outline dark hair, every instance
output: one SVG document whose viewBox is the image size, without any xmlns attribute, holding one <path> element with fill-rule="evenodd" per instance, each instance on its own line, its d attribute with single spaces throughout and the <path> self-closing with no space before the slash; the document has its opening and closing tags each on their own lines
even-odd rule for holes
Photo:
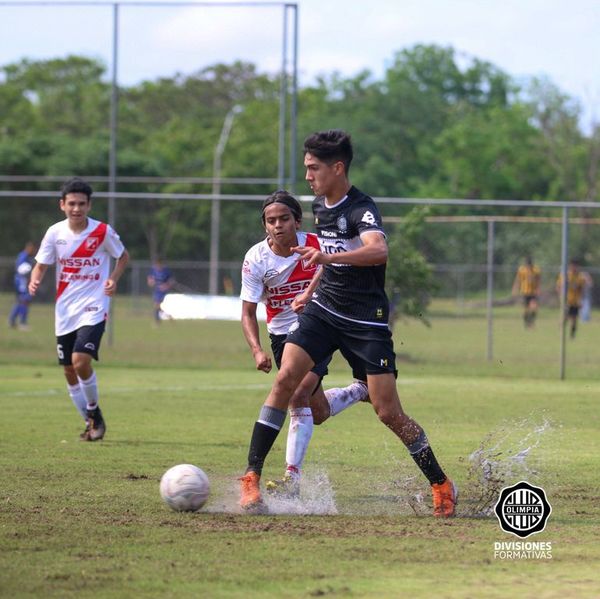
<svg viewBox="0 0 600 599">
<path fill-rule="evenodd" d="M 350 135 L 343 130 L 335 129 L 326 131 L 316 132 L 306 138 L 304 142 L 304 154 L 309 153 L 324 162 L 330 165 L 340 160 L 344 165 L 347 175 L 353 158 L 353 149 Z"/>
<path fill-rule="evenodd" d="M 261 218 L 264 226 L 265 222 L 265 211 L 268 206 L 275 203 L 285 204 L 290 210 L 296 221 L 299 222 L 302 220 L 302 209 L 298 200 L 285 190 L 277 190 L 266 198 L 263 203 Z"/>
<path fill-rule="evenodd" d="M 82 193 L 86 195 L 89 201 L 93 193 L 92 187 L 86 182 L 82 179 L 78 177 L 73 177 L 64 183 L 61 189 L 61 199 L 65 199 L 66 195 L 73 193 Z"/>
</svg>

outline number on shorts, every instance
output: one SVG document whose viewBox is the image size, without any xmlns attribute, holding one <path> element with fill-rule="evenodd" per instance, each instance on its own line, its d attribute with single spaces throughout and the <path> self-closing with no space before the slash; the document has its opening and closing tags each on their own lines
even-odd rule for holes
<svg viewBox="0 0 600 599">
<path fill-rule="evenodd" d="M 60 360 L 64 359 L 64 354 L 62 344 L 57 344 L 57 353 Z"/>
</svg>

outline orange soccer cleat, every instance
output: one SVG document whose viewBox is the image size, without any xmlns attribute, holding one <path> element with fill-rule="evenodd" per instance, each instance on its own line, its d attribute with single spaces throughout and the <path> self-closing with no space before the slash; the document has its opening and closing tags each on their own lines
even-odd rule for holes
<svg viewBox="0 0 600 599">
<path fill-rule="evenodd" d="M 241 489 L 240 506 L 245 510 L 254 510 L 262 505 L 262 500 L 259 483 L 260 477 L 256 472 L 250 471 L 243 476 L 239 478 L 241 485 Z"/>
<path fill-rule="evenodd" d="M 432 489 L 434 512 L 434 517 L 450 517 L 455 515 L 455 508 L 458 498 L 458 490 L 455 484 L 447 477 L 444 482 L 440 484 L 432 484 Z"/>
</svg>

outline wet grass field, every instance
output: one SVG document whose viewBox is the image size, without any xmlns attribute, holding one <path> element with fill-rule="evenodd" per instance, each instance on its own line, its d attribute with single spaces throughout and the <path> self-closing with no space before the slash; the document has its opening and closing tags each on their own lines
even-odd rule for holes
<svg viewBox="0 0 600 599">
<path fill-rule="evenodd" d="M 406 410 L 424 426 L 442 466 L 461 488 L 461 500 L 454 520 L 433 520 L 428 487 L 403 447 L 378 421 L 369 405 L 360 403 L 314 430 L 300 500 L 268 503 L 271 513 L 257 517 L 238 513 L 236 478 L 243 472 L 251 429 L 273 377 L 254 371 L 237 322 L 167 322 L 153 329 L 147 311 L 137 311 L 118 299 L 112 348 L 105 337 L 97 370 L 108 431 L 104 441 L 90 445 L 77 440 L 82 424 L 68 398 L 60 369 L 54 365 L 51 307 L 33 305 L 30 332 L 3 329 L 0 339 L 0 597 L 404 597 L 596 597 L 600 592 L 597 570 L 600 564 L 598 486 L 600 435 L 597 324 L 582 324 L 579 337 L 569 345 L 567 381 L 557 381 L 558 324 L 554 314 L 543 315 L 534 331 L 522 331 L 517 307 L 502 309 L 495 322 L 495 361 L 485 360 L 485 321 L 480 313 L 464 317 L 440 309 L 428 329 L 417 323 L 400 323 L 394 333 L 400 369 L 398 388 Z M 520 540 L 501 530 L 491 511 L 501 487 L 521 480 L 543 487 L 553 510 L 544 531 L 526 540 L 552 543 L 552 558 L 502 559 L 494 553 L 496 543 Z M 170 512 L 158 495 L 158 480 L 167 468 L 181 462 L 192 462 L 207 471 L 213 491 L 204 509 L 194 515 Z M 264 477 L 280 476 L 284 464 L 285 434 L 281 434 L 267 462 Z M 325 386 L 342 386 L 350 379 L 342 362 L 336 360 Z M 7 313 L 10 296 L 1 299 Z"/>
</svg>

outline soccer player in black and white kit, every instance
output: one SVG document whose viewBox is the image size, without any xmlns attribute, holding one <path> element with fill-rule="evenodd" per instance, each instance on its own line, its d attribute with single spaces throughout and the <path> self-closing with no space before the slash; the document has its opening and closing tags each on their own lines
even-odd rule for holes
<svg viewBox="0 0 600 599">
<path fill-rule="evenodd" d="M 268 373 L 272 368 L 271 355 L 262 347 L 256 313 L 258 302 L 265 303 L 268 329 L 274 361 L 279 369 L 287 332 L 297 324 L 298 317 L 292 308 L 293 299 L 309 287 L 317 271 L 317 264 L 306 265 L 291 248 L 298 245 L 320 247 L 316 234 L 301 231 L 302 210 L 298 200 L 285 190 L 279 190 L 270 195 L 263 203 L 261 217 L 267 235 L 265 239 L 251 247 L 245 256 L 242 268 L 242 283 L 240 296 L 242 300 L 242 328 L 258 370 Z M 313 433 L 313 424 L 319 424 L 357 402 L 366 400 L 368 393 L 364 368 L 354 374 L 356 381 L 345 388 L 323 389 L 321 381 L 328 371 L 327 367 L 331 359 L 331 354 L 306 374 L 290 401 L 290 416 L 286 452 L 286 470 L 281 481 L 267 481 L 267 490 L 280 494 L 293 496 L 299 493 L 299 484 L 304 458 Z"/>
<path fill-rule="evenodd" d="M 306 265 L 323 264 L 321 281 L 300 315 L 297 327 L 289 332 L 278 375 L 255 424 L 251 441 L 246 474 L 242 479 L 240 505 L 247 510 L 262 504 L 259 482 L 260 469 L 281 427 L 289 401 L 299 383 L 308 371 L 335 350 L 339 349 L 352 368 L 362 366 L 366 369 L 370 399 L 379 419 L 399 437 L 431 485 L 435 517 L 454 516 L 458 490 L 438 464 L 423 429 L 403 411 L 396 388 L 395 356 L 391 332 L 388 326 L 389 305 L 384 289 L 388 248 L 378 208 L 372 199 L 350 184 L 348 172 L 353 156 L 351 138 L 340 129 L 314 133 L 304 141 L 304 160 L 307 180 L 315 196 L 313 211 L 321 248 L 298 246 L 292 249 L 302 257 Z"/>
</svg>

